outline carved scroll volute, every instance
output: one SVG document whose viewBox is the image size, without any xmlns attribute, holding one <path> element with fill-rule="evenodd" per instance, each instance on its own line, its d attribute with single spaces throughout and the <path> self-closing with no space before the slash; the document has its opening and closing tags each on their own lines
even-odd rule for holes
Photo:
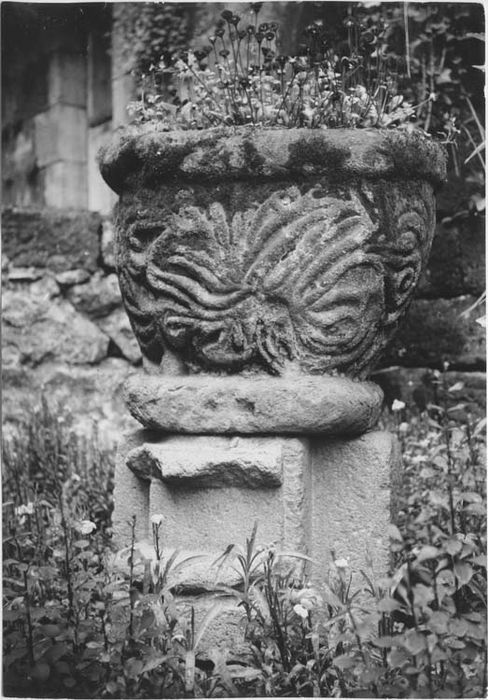
<svg viewBox="0 0 488 700">
<path fill-rule="evenodd" d="M 287 372 L 342 374 L 363 378 L 394 332 L 417 283 L 430 248 L 435 218 L 433 187 L 427 178 L 378 178 L 365 171 L 364 177 L 345 177 L 338 185 L 327 172 L 301 178 L 256 181 L 255 188 L 239 176 L 224 184 L 192 185 L 172 182 L 150 183 L 138 190 L 131 187 L 118 208 L 118 269 L 125 305 L 144 356 L 158 364 L 167 348 L 178 354 L 190 371 L 227 372 L 254 371 L 280 375 Z"/>
</svg>

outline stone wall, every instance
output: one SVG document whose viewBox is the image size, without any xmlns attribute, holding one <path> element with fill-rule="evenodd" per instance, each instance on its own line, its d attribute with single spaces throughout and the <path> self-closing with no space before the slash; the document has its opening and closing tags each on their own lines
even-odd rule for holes
<svg viewBox="0 0 488 700">
<path fill-rule="evenodd" d="M 3 239 L 3 420 L 8 424 L 16 421 L 45 394 L 49 400 L 69 409 L 80 424 L 94 421 L 109 435 L 118 427 L 134 425 L 122 400 L 122 383 L 141 361 L 140 352 L 122 305 L 114 265 L 111 221 L 95 213 L 51 209 L 33 210 L 5 209 L 2 217 Z M 482 307 L 468 311 L 484 290 L 484 219 L 469 217 L 458 221 L 438 225 L 430 262 L 402 327 L 373 378 L 383 387 L 389 404 L 397 397 L 422 410 L 427 402 L 436 400 L 435 370 L 441 370 L 444 362 L 449 362 L 448 382 L 463 381 L 465 387 L 452 398 L 478 412 L 485 412 L 485 329 L 477 322 L 483 311 Z"/>
<path fill-rule="evenodd" d="M 458 218 L 446 217 L 445 222 L 438 223 L 428 266 L 420 282 L 408 313 L 382 361 L 380 370 L 373 376 L 382 386 L 389 402 L 398 398 L 422 410 L 429 401 L 436 402 L 436 370 L 441 370 L 448 362 L 448 383 L 464 382 L 463 390 L 455 395 L 455 401 L 465 403 L 469 409 L 485 412 L 486 332 L 480 321 L 485 312 L 484 304 L 476 304 L 485 290 L 485 217 L 466 215 Z M 438 203 L 439 218 L 442 218 L 445 199 L 441 196 Z"/>
<path fill-rule="evenodd" d="M 2 263 L 3 291 L 3 417 L 6 424 L 18 421 L 29 410 L 39 402 L 43 393 L 50 402 L 64 407 L 74 415 L 78 424 L 95 422 L 109 438 L 115 426 L 130 426 L 131 422 L 122 400 L 121 385 L 134 366 L 140 363 L 140 353 L 122 305 L 114 267 L 111 223 L 95 213 L 49 209 L 35 210 L 6 209 L 2 217 L 3 240 Z"/>
</svg>

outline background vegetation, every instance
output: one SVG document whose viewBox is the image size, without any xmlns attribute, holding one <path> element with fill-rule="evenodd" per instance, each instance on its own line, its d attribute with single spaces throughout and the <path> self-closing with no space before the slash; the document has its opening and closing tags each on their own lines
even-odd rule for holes
<svg viewBox="0 0 488 700">
<path fill-rule="evenodd" d="M 260 526 L 225 555 L 241 574 L 241 584 L 232 591 L 216 583 L 214 609 L 198 623 L 191 610 L 179 604 L 173 580 L 180 562 L 168 556 L 165 544 L 171 537 L 161 516 L 153 521 L 153 545 L 133 541 L 121 552 L 114 551 L 111 541 L 113 454 L 98 448 L 97 435 L 77 436 L 75 419 L 43 403 L 3 445 L 3 592 L 4 694 L 23 697 L 206 697 L 299 695 L 321 697 L 481 697 L 487 684 L 486 613 L 486 533 L 485 420 L 470 415 L 455 399 L 463 385 L 448 386 L 445 373 L 437 373 L 435 399 L 421 412 L 396 401 L 384 420 L 400 439 L 405 467 L 395 523 L 390 527 L 392 566 L 389 577 L 379 580 L 366 568 L 353 583 L 347 559 L 331 559 L 329 580 L 317 589 L 309 585 L 302 567 L 289 568 L 275 550 L 256 547 Z M 483 82 L 483 10 L 481 5 L 454 3 L 364 4 L 324 3 L 307 3 L 299 19 L 309 38 L 318 26 L 323 41 L 348 47 L 348 22 L 353 21 L 363 50 L 374 48 L 375 30 L 385 21 L 383 41 L 400 90 L 414 108 L 412 123 L 445 142 L 450 152 L 450 177 L 445 196 L 456 202 L 451 218 L 481 216 L 484 212 L 484 149 Z M 165 66 L 185 45 L 192 17 L 176 13 L 170 22 L 164 9 L 154 4 L 126 26 L 137 53 L 137 70 L 146 76 L 163 55 Z M 236 647 L 203 652 L 205 636 L 225 601 L 243 616 L 242 638 Z M 297 43 L 286 51 L 307 51 Z"/>
<path fill-rule="evenodd" d="M 288 566 L 274 549 L 256 547 L 256 527 L 244 546 L 235 546 L 224 554 L 240 574 L 240 584 L 233 590 L 215 581 L 215 604 L 197 625 L 192 609 L 178 601 L 173 575 L 183 563 L 168 555 L 164 542 L 172 540 L 161 515 L 153 518 L 153 546 L 133 540 L 125 550 L 115 553 L 109 541 L 113 468 L 109 456 L 96 450 L 96 437 L 74 444 L 70 426 L 44 405 L 40 413 L 30 416 L 21 435 L 4 446 L 4 540 L 3 544 L 4 598 L 4 694 L 37 697 L 204 697 L 301 695 L 323 697 L 480 697 L 486 687 L 486 556 L 485 419 L 475 421 L 460 404 L 448 407 L 447 395 L 463 391 L 460 384 L 448 387 L 443 376 L 438 376 L 440 405 L 431 404 L 419 415 L 397 401 L 388 420 L 403 446 L 404 474 L 396 521 L 390 529 L 393 560 L 391 576 L 378 580 L 368 568 L 361 572 L 360 583 L 354 584 L 347 560 L 331 558 L 329 580 L 316 588 L 310 585 L 300 563 Z M 232 647 L 204 651 L 205 634 L 225 602 L 234 600 L 236 615 L 244 615 L 242 638 Z"/>
</svg>

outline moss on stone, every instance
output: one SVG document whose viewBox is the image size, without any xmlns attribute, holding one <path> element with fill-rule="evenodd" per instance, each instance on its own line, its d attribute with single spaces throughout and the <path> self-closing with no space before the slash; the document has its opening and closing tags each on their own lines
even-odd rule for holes
<svg viewBox="0 0 488 700">
<path fill-rule="evenodd" d="M 319 136 L 312 138 L 302 138 L 289 145 L 289 160 L 287 165 L 291 170 L 305 169 L 309 166 L 313 167 L 326 165 L 327 169 L 338 175 L 344 171 L 344 164 L 350 153 L 350 149 L 343 147 L 338 147 L 333 145 Z"/>
</svg>

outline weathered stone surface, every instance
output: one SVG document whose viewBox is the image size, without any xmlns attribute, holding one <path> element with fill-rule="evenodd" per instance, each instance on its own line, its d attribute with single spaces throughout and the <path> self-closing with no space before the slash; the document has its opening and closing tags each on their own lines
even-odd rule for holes
<svg viewBox="0 0 488 700">
<path fill-rule="evenodd" d="M 429 249 L 434 225 L 433 187 L 444 175 L 444 156 L 440 147 L 421 137 L 364 130 L 312 132 L 308 130 L 217 129 L 204 133 L 168 133 L 129 129 L 102 156 L 102 174 L 117 192 L 123 192 L 117 215 L 117 264 L 123 297 L 144 356 L 159 364 L 167 347 L 179 354 L 192 372 L 201 370 L 235 372 L 245 369 L 285 375 L 291 363 L 308 374 L 341 372 L 362 378 L 393 333 L 416 284 Z M 302 184 L 290 187 L 290 180 Z"/>
<path fill-rule="evenodd" d="M 37 300 L 44 299 L 51 299 L 60 295 L 60 289 L 53 274 L 48 271 L 39 269 L 39 276 L 35 275 L 33 280 L 26 278 L 23 272 L 19 275 L 8 273 L 4 275 L 2 282 L 3 290 L 11 292 L 25 294 Z M 16 272 L 17 268 L 11 268 L 10 272 Z"/>
<path fill-rule="evenodd" d="M 114 128 L 109 114 L 108 120 L 92 126 L 88 129 L 88 153 L 87 170 L 88 198 L 88 208 L 98 212 L 103 215 L 110 215 L 116 200 L 116 196 L 103 180 L 98 167 L 96 157 L 100 148 L 110 140 Z M 106 92 L 105 98 L 109 98 L 111 104 L 111 85 Z"/>
<path fill-rule="evenodd" d="M 42 168 L 61 162 L 68 163 L 72 162 L 81 163 L 86 162 L 87 152 L 87 126 L 85 109 L 67 104 L 57 104 L 53 105 L 48 109 L 34 116 L 35 135 L 38 166 Z"/>
<path fill-rule="evenodd" d="M 115 235 L 113 223 L 110 219 L 104 219 L 102 222 L 102 228 L 101 249 L 103 265 L 112 271 L 115 271 L 116 266 L 115 257 Z"/>
<path fill-rule="evenodd" d="M 471 216 L 458 222 L 454 221 L 448 225 L 438 224 L 434 238 L 427 268 L 421 277 L 416 292 L 416 297 L 437 297 L 450 298 L 466 294 L 481 295 L 485 288 L 485 217 Z"/>
<path fill-rule="evenodd" d="M 127 465 L 139 476 L 146 479 L 159 478 L 165 482 L 176 485 L 205 486 L 211 488 L 222 488 L 226 486 L 245 486 L 249 488 L 267 488 L 280 486 L 282 482 L 282 452 L 280 439 L 251 437 L 241 438 L 228 438 L 213 436 L 171 436 L 156 444 L 145 443 L 143 446 L 132 451 L 127 456 Z"/>
<path fill-rule="evenodd" d="M 60 289 L 55 279 L 52 274 L 48 272 L 41 279 L 37 280 L 30 284 L 23 285 L 22 290 L 26 292 L 37 301 L 51 299 L 60 296 Z M 18 289 L 17 285 L 9 287 L 15 291 Z"/>
<path fill-rule="evenodd" d="M 182 550 L 196 550 L 203 553 L 223 552 L 230 543 L 243 543 L 250 534 L 255 520 L 259 521 L 259 542 L 275 543 L 283 549 L 297 551 L 307 546 L 305 524 L 309 516 L 304 509 L 308 501 L 297 494 L 295 499 L 290 499 L 297 482 L 297 473 L 308 472 L 311 465 L 307 439 L 274 437 L 206 438 L 194 436 L 162 436 L 149 431 L 139 431 L 130 435 L 120 444 L 117 456 L 114 501 L 114 538 L 118 545 L 126 544 L 130 535 L 128 521 L 134 513 L 138 518 L 137 538 L 148 539 L 151 535 L 151 516 L 163 514 L 163 533 L 169 533 L 165 540 L 169 546 Z M 213 478 L 218 476 L 215 470 L 210 479 L 203 478 L 200 469 L 194 469 L 199 458 L 197 447 L 206 443 L 210 446 L 212 442 L 217 445 L 216 459 L 228 460 L 228 451 L 237 450 L 241 464 L 235 480 L 225 479 L 218 486 Z M 182 448 L 175 451 L 178 468 L 185 472 L 184 478 L 176 478 L 168 458 L 160 456 L 168 451 L 171 441 Z M 154 461 L 163 459 L 168 470 L 167 479 L 153 473 Z M 257 488 L 256 477 L 263 481 L 263 471 L 258 478 L 259 468 L 264 468 L 266 486 Z M 136 473 L 127 467 L 128 462 L 132 466 L 141 465 L 141 472 Z M 188 447 L 187 462 L 185 467 L 185 443 Z M 244 454 L 246 465 L 241 461 Z M 151 455 L 148 465 L 147 454 Z"/>
<path fill-rule="evenodd" d="M 364 569 L 368 555 L 373 559 L 377 572 L 386 572 L 388 565 L 388 542 L 385 534 L 390 518 L 390 492 L 399 464 L 395 460 L 395 439 L 387 433 L 375 431 L 353 439 L 334 440 L 323 438 L 266 437 L 260 439 L 274 455 L 280 454 L 281 483 L 275 482 L 272 488 L 258 488 L 242 481 L 222 483 L 217 487 L 201 479 L 201 472 L 195 466 L 198 455 L 197 445 L 206 441 L 203 437 L 161 436 L 149 431 L 139 431 L 127 437 L 118 450 L 116 480 L 114 521 L 117 525 L 114 536 L 119 547 L 130 542 L 130 517 L 137 515 L 137 539 L 150 539 L 152 516 L 162 516 L 161 536 L 166 545 L 180 550 L 211 554 L 222 552 L 231 544 L 242 544 L 251 533 L 254 522 L 258 521 L 257 544 L 274 544 L 279 552 L 299 551 L 312 557 L 312 573 L 318 582 L 325 580 L 332 556 L 348 558 L 352 570 Z M 179 584 L 207 589 L 210 577 L 208 568 L 197 571 L 191 566 L 183 572 Z M 154 462 L 169 464 L 170 442 L 182 446 L 175 451 L 178 472 L 185 477 L 176 479 L 170 465 L 167 480 L 154 473 Z M 241 437 L 241 450 L 248 449 L 249 459 L 259 461 L 260 453 L 255 448 L 255 438 Z M 142 468 L 137 475 L 132 468 L 137 464 Z M 188 446 L 186 466 L 184 444 Z"/>
<path fill-rule="evenodd" d="M 118 281 L 116 274 L 110 274 L 105 276 L 101 271 L 97 271 L 86 284 L 75 285 L 68 290 L 67 297 L 76 309 L 94 318 L 105 316 L 118 307 L 121 307 L 121 299 Z"/>
<path fill-rule="evenodd" d="M 382 366 L 399 365 L 436 368 L 441 369 L 445 361 L 449 362 L 452 369 L 463 369 L 484 370 L 486 357 L 485 329 L 475 321 L 484 314 L 484 309 L 481 305 L 466 316 L 461 315 L 475 303 L 476 298 L 471 296 L 464 296 L 453 299 L 414 300 L 402 326 L 382 362 Z"/>
<path fill-rule="evenodd" d="M 152 184 L 178 178 L 189 181 L 205 178 L 230 179 L 248 177 L 276 178 L 289 175 L 334 174 L 336 178 L 362 176 L 387 178 L 395 174 L 410 177 L 420 177 L 438 184 L 445 178 L 446 157 L 444 152 L 431 140 L 423 138 L 418 134 L 372 129 L 343 129 L 322 131 L 306 129 L 268 129 L 247 127 L 207 129 L 203 131 L 181 131 L 165 132 L 152 124 L 139 127 L 128 127 L 123 134 L 116 136 L 100 155 L 101 171 L 105 180 L 118 194 L 129 184 L 145 182 Z"/>
<path fill-rule="evenodd" d="M 11 267 L 6 276 L 8 281 L 17 282 L 30 282 L 35 281 L 43 277 L 45 271 L 41 268 L 28 267 L 27 268 Z"/>
<path fill-rule="evenodd" d="M 126 361 L 116 358 L 108 358 L 95 367 L 74 365 L 58 362 L 48 362 L 33 369 L 26 366 L 3 366 L 2 375 L 3 390 L 2 395 L 2 416 L 4 425 L 13 425 L 26 420 L 34 409 L 40 405 L 42 395 L 46 398 L 50 406 L 62 416 L 68 413 L 73 417 L 75 425 L 80 429 L 95 423 L 100 436 L 105 438 L 113 446 L 123 430 L 135 429 L 138 425 L 129 415 L 124 405 L 122 387 L 129 373 L 134 370 Z"/>
<path fill-rule="evenodd" d="M 26 292 L 5 291 L 2 301 L 3 311 L 3 351 L 4 363 L 8 366 L 17 366 L 25 364 L 36 366 L 42 362 L 59 360 L 71 364 L 94 364 L 99 362 L 107 355 L 108 339 L 92 322 L 76 313 L 72 306 L 67 301 L 43 297 L 37 298 Z"/>
<path fill-rule="evenodd" d="M 68 287 L 76 285 L 82 284 L 89 281 L 90 275 L 88 271 L 83 269 L 75 269 L 73 270 L 69 270 L 56 274 L 55 278 L 58 284 L 62 287 Z"/>
<path fill-rule="evenodd" d="M 138 363 L 141 359 L 141 354 L 140 349 L 133 332 L 127 315 L 122 308 L 117 308 L 107 316 L 97 320 L 97 325 L 115 344 L 119 349 L 124 357 L 133 363 Z"/>
<path fill-rule="evenodd" d="M 88 210 L 88 190 L 87 183 L 86 162 L 66 161 L 59 161 L 48 165 L 42 169 L 42 175 L 44 190 L 45 202 L 47 206 L 55 208 L 60 206 L 61 201 L 67 209 Z"/>
<path fill-rule="evenodd" d="M 470 412 L 475 415 L 486 415 L 486 374 L 482 372 L 465 372 L 447 371 L 443 377 L 438 371 L 427 368 L 415 368 L 389 367 L 374 373 L 371 378 L 379 384 L 385 393 L 385 402 L 389 407 L 395 399 L 403 401 L 409 411 L 413 410 L 424 411 L 429 403 L 443 406 L 445 399 L 449 408 L 463 403 L 465 407 L 464 412 Z M 445 391 L 443 387 L 444 381 L 447 388 L 462 384 L 461 388 L 453 392 Z"/>
<path fill-rule="evenodd" d="M 353 589 L 362 581 L 359 570 L 368 570 L 368 556 L 373 561 L 375 576 L 383 575 L 389 568 L 389 543 L 387 535 L 387 527 L 390 521 L 390 499 L 392 486 L 397 480 L 397 474 L 400 468 L 394 436 L 382 431 L 373 431 L 352 440 L 317 440 L 312 443 L 311 525 L 312 543 L 309 551 L 312 558 L 319 565 L 312 569 L 317 583 L 326 579 L 331 557 L 348 559 L 350 572 L 354 572 Z"/>
<path fill-rule="evenodd" d="M 99 252 L 99 238 L 100 216 L 94 213 L 85 211 L 71 211 L 51 209 L 35 210 L 7 209 L 2 212 L 2 243 L 4 252 L 16 267 L 46 267 L 56 272 L 79 268 L 96 271 Z"/>
<path fill-rule="evenodd" d="M 171 432 L 216 434 L 243 433 L 275 433 L 336 435 L 359 434 L 375 425 L 379 416 L 383 396 L 378 386 L 372 383 L 356 382 L 346 378 L 301 376 L 292 378 L 248 377 L 221 377 L 197 375 L 176 377 L 150 376 L 139 373 L 128 379 L 126 397 L 131 414 L 146 427 Z"/>
</svg>

